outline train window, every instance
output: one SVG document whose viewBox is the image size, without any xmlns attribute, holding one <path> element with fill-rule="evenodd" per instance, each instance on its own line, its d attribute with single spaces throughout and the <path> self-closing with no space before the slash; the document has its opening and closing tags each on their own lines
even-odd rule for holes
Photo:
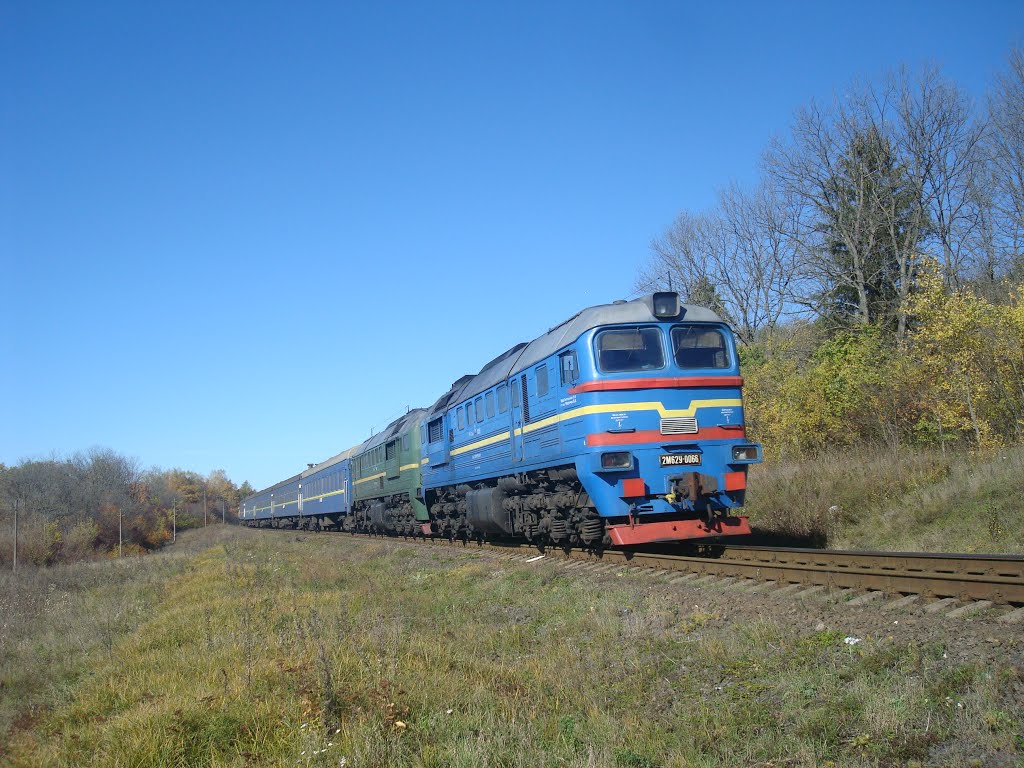
<svg viewBox="0 0 1024 768">
<path fill-rule="evenodd" d="M 546 364 L 540 366 L 535 369 L 535 373 L 537 382 L 537 397 L 542 397 L 547 394 L 549 389 L 548 370 Z"/>
<path fill-rule="evenodd" d="M 457 410 L 457 419 L 458 427 L 460 430 L 465 428 L 466 424 L 464 410 L 462 406 L 459 406 Z"/>
<path fill-rule="evenodd" d="M 729 355 L 724 336 L 719 329 L 714 328 L 691 325 L 674 327 L 671 334 L 676 364 L 682 368 L 728 368 L 730 364 Z"/>
<path fill-rule="evenodd" d="M 520 393 L 519 380 L 514 378 L 511 385 L 512 391 L 512 405 L 515 407 L 519 407 L 521 403 L 520 397 Z"/>
<path fill-rule="evenodd" d="M 410 447 L 410 433 L 406 433 L 403 437 L 402 442 L 402 451 L 408 451 Z"/>
<path fill-rule="evenodd" d="M 476 421 L 479 423 L 484 421 L 484 409 L 482 399 L 481 397 L 476 398 L 474 403 L 475 407 Z"/>
<path fill-rule="evenodd" d="M 660 331 L 655 328 L 634 328 L 602 331 L 597 337 L 596 342 L 598 362 L 602 371 L 607 372 L 634 371 L 659 369 L 664 367 L 664 358 Z"/>
<path fill-rule="evenodd" d="M 503 384 L 498 386 L 496 391 L 497 395 L 497 405 L 499 414 L 507 412 L 509 404 L 508 399 L 508 392 L 507 385 Z"/>
<path fill-rule="evenodd" d="M 428 442 L 432 443 L 441 441 L 443 436 L 443 430 L 442 419 L 438 418 L 430 422 L 428 426 Z"/>
<path fill-rule="evenodd" d="M 485 395 L 486 414 L 487 418 L 493 418 L 495 415 L 495 410 L 494 393 L 488 390 Z"/>
<path fill-rule="evenodd" d="M 579 376 L 576 351 L 570 351 L 560 355 L 561 385 L 567 385 L 579 380 Z"/>
</svg>

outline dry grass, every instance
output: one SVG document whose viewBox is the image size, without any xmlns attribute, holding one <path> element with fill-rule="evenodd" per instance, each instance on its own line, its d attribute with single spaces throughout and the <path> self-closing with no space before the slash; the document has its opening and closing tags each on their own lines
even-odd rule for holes
<svg viewBox="0 0 1024 768">
<path fill-rule="evenodd" d="M 669 590 L 649 590 L 639 578 L 578 579 L 547 564 L 499 568 L 472 555 L 409 545 L 325 536 L 299 536 L 233 530 L 215 544 L 192 536 L 181 550 L 102 572 L 101 585 L 114 573 L 124 577 L 125 591 L 75 587 L 64 608 L 38 603 L 32 610 L 42 641 L 23 628 L 13 657 L 5 654 L 5 687 L 15 664 L 26 678 L 43 673 L 46 660 L 88 634 L 76 664 L 45 679 L 34 720 L 23 720 L 10 736 L 7 759 L 11 765 L 184 766 L 300 765 L 305 766 L 738 766 L 902 765 L 947 751 L 951 766 L 996 755 L 1020 756 L 1021 717 L 1011 704 L 1020 682 L 1014 671 L 955 665 L 938 650 L 869 639 L 852 648 L 836 632 L 795 633 L 782 617 L 741 624 L 709 610 L 689 609 Z M 108 632 L 102 622 L 59 624 L 57 618 L 117 612 L 124 594 L 132 594 L 122 620 Z"/>
<path fill-rule="evenodd" d="M 837 548 L 938 552 L 1024 553 L 1024 519 L 1021 498 L 1024 486 L 1024 451 L 1018 448 L 987 457 L 915 451 L 890 452 L 882 450 L 839 453 L 793 464 L 755 467 L 751 475 L 748 512 L 756 528 L 807 544 Z"/>
</svg>

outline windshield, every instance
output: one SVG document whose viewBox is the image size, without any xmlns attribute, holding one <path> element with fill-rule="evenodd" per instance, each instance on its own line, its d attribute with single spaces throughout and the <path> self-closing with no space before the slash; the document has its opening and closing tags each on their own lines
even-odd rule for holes
<svg viewBox="0 0 1024 768">
<path fill-rule="evenodd" d="M 717 328 L 690 325 L 673 327 L 671 335 L 675 362 L 681 368 L 710 368 L 721 369 L 730 367 L 729 353 L 724 334 Z"/>
<path fill-rule="evenodd" d="M 664 358 L 660 332 L 655 328 L 613 329 L 600 333 L 596 340 L 599 367 L 605 372 L 615 372 L 660 369 L 664 367 Z"/>
</svg>

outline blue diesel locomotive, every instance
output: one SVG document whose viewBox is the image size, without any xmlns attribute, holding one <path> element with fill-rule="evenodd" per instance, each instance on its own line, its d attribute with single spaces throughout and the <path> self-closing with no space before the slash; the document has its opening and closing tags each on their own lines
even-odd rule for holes
<svg viewBox="0 0 1024 768">
<path fill-rule="evenodd" d="M 517 538 L 563 546 L 625 546 L 653 542 L 690 540 L 750 533 L 747 519 L 733 514 L 743 503 L 748 465 L 761 461 L 761 446 L 746 440 L 738 363 L 732 331 L 716 314 L 702 307 L 681 304 L 676 293 L 657 293 L 635 300 L 587 308 L 532 342 L 517 345 L 489 363 L 476 375 L 463 377 L 416 420 L 420 447 L 419 479 L 407 497 L 383 496 L 372 519 L 353 514 L 344 499 L 361 445 L 245 500 L 241 514 L 249 524 L 281 524 L 479 539 Z M 302 487 L 328 471 L 338 474 L 336 500 L 327 508 L 310 505 Z M 392 516 L 386 506 L 392 498 L 408 512 Z"/>
</svg>

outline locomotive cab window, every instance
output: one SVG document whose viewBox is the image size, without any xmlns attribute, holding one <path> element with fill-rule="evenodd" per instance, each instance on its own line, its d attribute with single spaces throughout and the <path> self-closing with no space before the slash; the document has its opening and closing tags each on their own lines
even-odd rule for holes
<svg viewBox="0 0 1024 768">
<path fill-rule="evenodd" d="M 466 424 L 464 410 L 462 406 L 459 406 L 457 410 L 457 423 L 460 430 L 465 428 Z"/>
<path fill-rule="evenodd" d="M 605 330 L 598 335 L 595 343 L 599 367 L 605 372 L 635 371 L 661 369 L 665 365 L 660 331 L 655 328 L 632 328 L 626 329 Z"/>
<path fill-rule="evenodd" d="M 507 413 L 509 405 L 507 385 L 503 384 L 498 386 L 496 391 L 497 395 L 498 414 Z"/>
<path fill-rule="evenodd" d="M 671 335 L 675 362 L 681 368 L 706 368 L 721 369 L 730 367 L 730 358 L 724 335 L 719 329 L 715 328 L 690 325 L 691 326 L 678 326 L 672 329 Z"/>
<path fill-rule="evenodd" d="M 547 365 L 543 365 L 536 368 L 535 372 L 537 384 L 537 397 L 542 397 L 547 394 L 549 389 L 548 370 Z"/>
<path fill-rule="evenodd" d="M 561 383 L 563 385 L 571 384 L 579 379 L 577 359 L 575 350 L 560 355 Z"/>
</svg>

